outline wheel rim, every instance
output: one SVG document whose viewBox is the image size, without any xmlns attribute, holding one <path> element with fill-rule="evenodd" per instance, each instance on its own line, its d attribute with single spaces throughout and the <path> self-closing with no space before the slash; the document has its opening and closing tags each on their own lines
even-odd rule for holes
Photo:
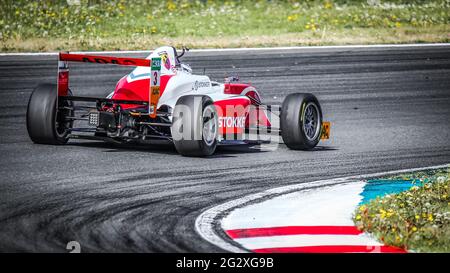
<svg viewBox="0 0 450 273">
<path fill-rule="evenodd" d="M 203 139 L 205 143 L 209 146 L 213 145 L 214 141 L 216 140 L 217 132 L 217 127 L 218 127 L 215 109 L 211 104 L 204 109 L 203 114 Z"/>
<path fill-rule="evenodd" d="M 316 140 L 320 132 L 320 124 L 321 124 L 319 112 L 318 108 L 316 104 L 312 102 L 311 102 L 306 105 L 306 106 L 303 113 L 303 130 L 307 139 L 307 140 L 312 141 Z"/>
<path fill-rule="evenodd" d="M 68 131 L 72 126 L 73 121 L 66 119 L 66 116 L 69 115 L 69 116 L 73 113 L 72 110 L 68 110 L 68 109 L 63 110 L 57 109 L 56 112 L 56 129 L 56 134 L 60 137 L 64 137 L 66 136 Z M 68 103 L 64 104 L 66 105 L 61 105 L 64 106 L 71 107 L 72 105 Z"/>
</svg>

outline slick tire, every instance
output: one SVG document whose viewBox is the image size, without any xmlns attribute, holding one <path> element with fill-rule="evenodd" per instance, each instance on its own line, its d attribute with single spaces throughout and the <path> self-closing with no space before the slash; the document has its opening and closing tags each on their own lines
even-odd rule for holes
<svg viewBox="0 0 450 273">
<path fill-rule="evenodd" d="M 212 100 L 208 96 L 196 95 L 187 95 L 179 98 L 174 109 L 171 129 L 173 141 L 176 149 L 182 156 L 199 157 L 209 156 L 213 154 L 217 146 L 218 124 L 218 118 L 215 106 L 213 104 Z"/>
<path fill-rule="evenodd" d="M 34 143 L 41 144 L 59 145 L 67 143 L 69 130 L 72 126 L 74 122 L 64 120 L 66 115 L 74 112 L 71 110 L 67 110 L 57 111 L 57 84 L 45 84 L 40 84 L 34 89 L 28 103 L 26 118 L 27 130 L 30 138 Z M 65 102 L 66 106 L 71 106 L 71 103 Z M 71 95 L 70 90 L 68 95 Z"/>
<path fill-rule="evenodd" d="M 314 148 L 320 140 L 322 127 L 322 112 L 321 107 L 317 99 L 314 95 L 306 93 L 295 93 L 287 96 L 283 102 L 281 110 L 280 123 L 282 139 L 288 148 L 295 150 L 309 150 Z"/>
</svg>

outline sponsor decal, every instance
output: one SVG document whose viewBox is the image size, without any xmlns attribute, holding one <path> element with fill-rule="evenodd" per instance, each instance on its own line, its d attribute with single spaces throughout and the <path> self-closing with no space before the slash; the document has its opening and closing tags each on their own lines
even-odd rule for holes
<svg viewBox="0 0 450 273">
<path fill-rule="evenodd" d="M 136 66 L 150 66 L 150 60 L 145 59 L 131 58 L 110 57 L 108 56 L 99 56 L 79 54 L 59 53 L 59 60 L 62 61 L 88 62 L 90 63 L 107 64 L 127 65 Z"/>
<path fill-rule="evenodd" d="M 235 127 L 242 128 L 245 126 L 245 122 L 246 118 L 244 117 L 220 117 L 218 118 L 219 122 L 219 127 L 227 127 L 231 128 Z"/>
<path fill-rule="evenodd" d="M 60 69 L 60 71 L 63 70 L 67 70 L 68 68 L 68 61 L 58 61 L 58 69 Z"/>
<path fill-rule="evenodd" d="M 192 87 L 192 90 L 196 91 L 200 88 L 205 88 L 210 87 L 210 82 L 208 81 L 195 81 Z"/>
<path fill-rule="evenodd" d="M 161 69 L 161 58 L 152 58 L 151 61 L 151 71 L 160 71 Z"/>
<path fill-rule="evenodd" d="M 103 57 L 105 58 L 99 57 L 83 57 L 82 60 L 82 62 L 96 63 L 101 64 L 109 64 L 107 63 L 114 64 L 135 65 L 136 64 L 133 60 L 125 59 L 121 60 L 113 57 L 109 58 Z"/>
<path fill-rule="evenodd" d="M 161 58 L 161 60 L 164 65 L 164 67 L 168 70 L 172 69 L 171 68 L 171 65 L 169 57 L 167 52 L 164 51 L 164 52 L 159 53 L 159 55 Z"/>
</svg>

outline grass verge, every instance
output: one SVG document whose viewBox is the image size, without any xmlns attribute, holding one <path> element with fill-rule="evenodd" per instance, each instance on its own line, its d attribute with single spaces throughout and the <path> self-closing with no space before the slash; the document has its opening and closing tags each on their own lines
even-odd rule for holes
<svg viewBox="0 0 450 273">
<path fill-rule="evenodd" d="M 283 0 L 229 1 L 207 0 L 202 1 L 184 0 L 171 1 L 133 0 L 116 0 L 108 1 L 94 0 L 44 1 L 7 0 L 1 1 L 0 18 L 0 50 L 4 52 L 17 51 L 91 50 L 129 50 L 150 49 L 164 44 L 185 45 L 195 48 L 247 47 L 313 45 L 444 42 L 450 42 L 450 0 L 411 1 L 395 0 L 386 1 L 316 0 L 303 1 Z"/>
<path fill-rule="evenodd" d="M 399 180 L 412 180 L 416 185 L 409 190 L 398 194 L 387 195 L 383 197 L 379 197 L 357 208 L 354 214 L 354 221 L 358 228 L 366 232 L 370 233 L 383 242 L 388 245 L 400 247 L 415 252 L 450 252 L 450 169 L 441 169 L 405 174 L 391 177 L 388 179 Z"/>
</svg>

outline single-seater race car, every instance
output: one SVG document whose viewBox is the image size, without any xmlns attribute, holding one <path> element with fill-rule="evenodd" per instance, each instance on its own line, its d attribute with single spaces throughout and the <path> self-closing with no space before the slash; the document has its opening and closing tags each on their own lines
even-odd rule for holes
<svg viewBox="0 0 450 273">
<path fill-rule="evenodd" d="M 64 52 L 59 53 L 58 68 L 58 78 L 56 83 L 39 84 L 33 92 L 29 100 L 27 112 L 27 129 L 32 142 L 42 144 L 65 144 L 70 138 L 108 141 L 112 142 L 153 144 L 163 142 L 172 142 L 179 153 L 185 156 L 208 156 L 213 154 L 217 145 L 234 144 L 259 143 L 278 141 L 280 137 L 289 148 L 299 150 L 308 150 L 314 148 L 321 138 L 329 138 L 329 123 L 323 122 L 320 104 L 314 95 L 303 93 L 290 94 L 284 100 L 281 107 L 264 105 L 256 88 L 248 84 L 241 83 L 234 77 L 230 77 L 223 83 L 212 81 L 206 75 L 194 75 L 190 67 L 179 60 L 188 51 L 184 47 L 180 55 L 174 47 L 165 46 L 157 49 L 145 59 L 75 54 Z M 99 98 L 74 95 L 69 87 L 69 62 L 84 62 L 133 66 L 137 66 L 132 72 L 119 80 L 113 92 L 105 98 Z M 273 138 L 262 137 L 268 135 Z"/>
</svg>

